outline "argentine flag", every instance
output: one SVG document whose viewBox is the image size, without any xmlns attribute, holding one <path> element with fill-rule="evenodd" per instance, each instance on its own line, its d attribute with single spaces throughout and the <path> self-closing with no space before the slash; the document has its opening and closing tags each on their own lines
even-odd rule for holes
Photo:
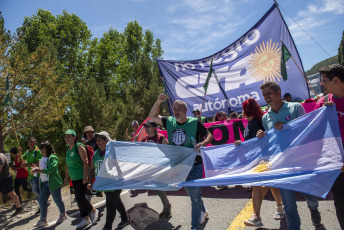
<svg viewBox="0 0 344 230">
<path fill-rule="evenodd" d="M 177 183 L 185 181 L 193 165 L 195 157 L 197 152 L 192 148 L 188 148 L 170 145 L 152 143 L 111 141 L 106 145 L 106 154 L 100 170 L 97 175 L 93 188 L 97 190 L 135 189 L 143 189 L 168 191 L 179 190 L 181 187 L 176 186 Z"/>
<path fill-rule="evenodd" d="M 202 154 L 204 163 L 206 179 L 184 182 L 177 185 L 186 187 L 195 186 L 240 185 L 267 186 L 292 190 L 301 192 L 324 198 L 326 197 L 334 182 L 340 173 L 340 169 L 343 165 L 343 147 L 338 124 L 338 119 L 335 106 L 326 106 L 304 115 L 284 125 L 281 131 L 273 129 L 266 132 L 265 136 L 261 138 L 255 138 L 244 142 L 237 146 L 230 144 L 202 148 Z"/>
</svg>

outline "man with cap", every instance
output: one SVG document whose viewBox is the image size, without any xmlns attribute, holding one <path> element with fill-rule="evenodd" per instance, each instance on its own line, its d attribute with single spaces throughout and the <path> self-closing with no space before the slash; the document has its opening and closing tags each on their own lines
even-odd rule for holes
<svg viewBox="0 0 344 230">
<path fill-rule="evenodd" d="M 201 116 L 200 110 L 198 108 L 194 108 L 193 110 L 193 114 L 195 118 L 198 118 L 201 123 L 208 123 L 208 121 L 206 117 Z"/>
<path fill-rule="evenodd" d="M 86 136 L 87 140 L 85 143 L 85 145 L 87 145 L 91 146 L 94 151 L 95 151 L 99 148 L 98 147 L 96 143 L 96 141 L 93 136 L 93 135 L 95 132 L 94 128 L 91 126 L 87 126 L 84 128 L 84 132 L 83 134 L 85 138 Z"/>
<path fill-rule="evenodd" d="M 142 142 L 150 142 L 160 144 L 169 144 L 169 143 L 165 136 L 160 133 L 157 132 L 157 125 L 154 121 L 150 120 L 149 120 L 144 124 L 143 125 L 147 134 L 141 141 Z M 156 193 L 160 198 L 163 204 L 163 210 L 159 215 L 159 217 L 162 217 L 171 218 L 171 204 L 170 204 L 165 191 L 163 191 L 155 190 Z"/>
</svg>

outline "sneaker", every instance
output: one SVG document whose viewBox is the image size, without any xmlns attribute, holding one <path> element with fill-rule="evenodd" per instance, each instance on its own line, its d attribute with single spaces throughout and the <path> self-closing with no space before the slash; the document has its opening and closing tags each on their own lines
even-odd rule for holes
<svg viewBox="0 0 344 230">
<path fill-rule="evenodd" d="M 63 222 L 69 218 L 66 213 L 64 216 L 60 216 L 58 220 L 57 219 L 56 224 L 59 224 Z"/>
<path fill-rule="evenodd" d="M 159 214 L 159 218 L 166 217 L 166 218 L 170 218 L 172 217 L 171 210 L 171 204 L 168 204 L 170 205 L 166 208 L 164 208 L 164 210 Z"/>
<path fill-rule="evenodd" d="M 10 216 L 13 217 L 17 215 L 23 211 L 23 208 L 21 207 L 17 208 L 16 208 L 15 212 Z"/>
<path fill-rule="evenodd" d="M 80 228 L 82 228 L 92 223 L 91 222 L 89 219 L 85 219 L 83 218 L 81 222 L 77 225 L 77 229 Z"/>
<path fill-rule="evenodd" d="M 38 228 L 48 226 L 48 222 L 45 220 L 39 220 L 37 224 L 32 227 Z"/>
<path fill-rule="evenodd" d="M 118 224 L 117 228 L 123 228 L 131 223 L 131 220 L 130 219 L 126 219 L 124 220 L 120 220 L 122 221 Z"/>
<path fill-rule="evenodd" d="M 96 208 L 95 210 L 97 210 L 95 212 L 91 212 L 90 217 L 90 219 L 92 223 L 93 224 L 98 221 L 98 218 L 99 212 Z"/>
<path fill-rule="evenodd" d="M 254 214 L 252 214 L 251 218 L 248 220 L 244 221 L 244 224 L 247 226 L 254 226 L 258 227 L 263 226 L 261 219 L 261 218 L 258 217 Z"/>
<path fill-rule="evenodd" d="M 208 218 L 208 212 L 207 211 L 203 212 L 202 210 L 201 215 L 201 220 L 200 225 L 203 225 L 206 221 L 207 216 Z"/>
<path fill-rule="evenodd" d="M 315 225 L 316 226 L 321 224 L 321 216 L 319 211 L 317 210 L 319 209 L 314 209 L 316 210 L 311 210 L 311 218 L 313 225 Z"/>
<path fill-rule="evenodd" d="M 284 212 L 282 206 L 277 206 L 277 210 L 275 214 L 274 215 L 274 219 L 277 220 L 281 220 L 284 216 Z"/>
</svg>

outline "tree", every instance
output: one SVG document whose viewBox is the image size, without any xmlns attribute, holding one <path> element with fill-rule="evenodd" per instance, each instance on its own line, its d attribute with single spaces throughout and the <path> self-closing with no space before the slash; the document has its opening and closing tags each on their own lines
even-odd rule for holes
<svg viewBox="0 0 344 230">
<path fill-rule="evenodd" d="M 342 65 L 344 65 L 344 31 L 343 29 L 342 38 L 342 39 L 339 46 L 338 51 L 338 63 Z"/>
<path fill-rule="evenodd" d="M 58 65 L 54 48 L 49 41 L 42 41 L 35 51 L 30 53 L 28 47 L 20 38 L 11 36 L 4 28 L 4 20 L 0 14 L 0 31 L 1 47 L 0 51 L 1 63 L 0 69 L 1 79 L 4 84 L 8 75 L 10 86 L 10 96 L 13 102 L 10 106 L 4 106 L 1 102 L 0 117 L 0 151 L 4 151 L 4 141 L 7 136 L 16 131 L 23 134 L 29 130 L 34 128 L 39 130 L 44 133 L 48 130 L 52 122 L 61 119 L 64 111 L 67 100 L 64 96 L 67 87 L 63 81 L 59 78 L 59 73 L 56 69 Z M 5 88 L 1 88 L 0 101 L 3 102 L 5 94 Z M 13 117 L 14 127 L 12 123 L 12 113 Z"/>
</svg>

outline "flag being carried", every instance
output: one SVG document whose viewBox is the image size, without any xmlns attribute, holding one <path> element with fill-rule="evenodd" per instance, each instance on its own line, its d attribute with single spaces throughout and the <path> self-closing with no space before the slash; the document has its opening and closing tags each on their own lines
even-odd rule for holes
<svg viewBox="0 0 344 230">
<path fill-rule="evenodd" d="M 237 147 L 233 144 L 224 145 L 202 148 L 206 179 L 185 182 L 178 185 L 183 186 L 198 186 L 235 185 L 246 184 L 256 186 L 264 186 L 280 188 L 301 192 L 320 197 L 325 198 L 339 174 L 343 164 L 342 159 L 344 155 L 336 111 L 334 107 L 323 107 L 298 118 L 284 125 L 281 131 L 273 129 L 266 131 L 266 136 L 260 139 L 256 138 L 244 142 Z"/>
<path fill-rule="evenodd" d="M 93 188 L 97 190 L 135 189 L 143 189 L 169 191 L 178 190 L 182 187 L 176 186 L 176 183 L 185 181 L 193 165 L 195 157 L 197 152 L 192 148 L 188 148 L 170 145 L 163 145 L 154 143 L 132 142 L 126 142 L 114 141 L 108 143 L 106 147 L 106 156 L 98 173 Z"/>
</svg>

